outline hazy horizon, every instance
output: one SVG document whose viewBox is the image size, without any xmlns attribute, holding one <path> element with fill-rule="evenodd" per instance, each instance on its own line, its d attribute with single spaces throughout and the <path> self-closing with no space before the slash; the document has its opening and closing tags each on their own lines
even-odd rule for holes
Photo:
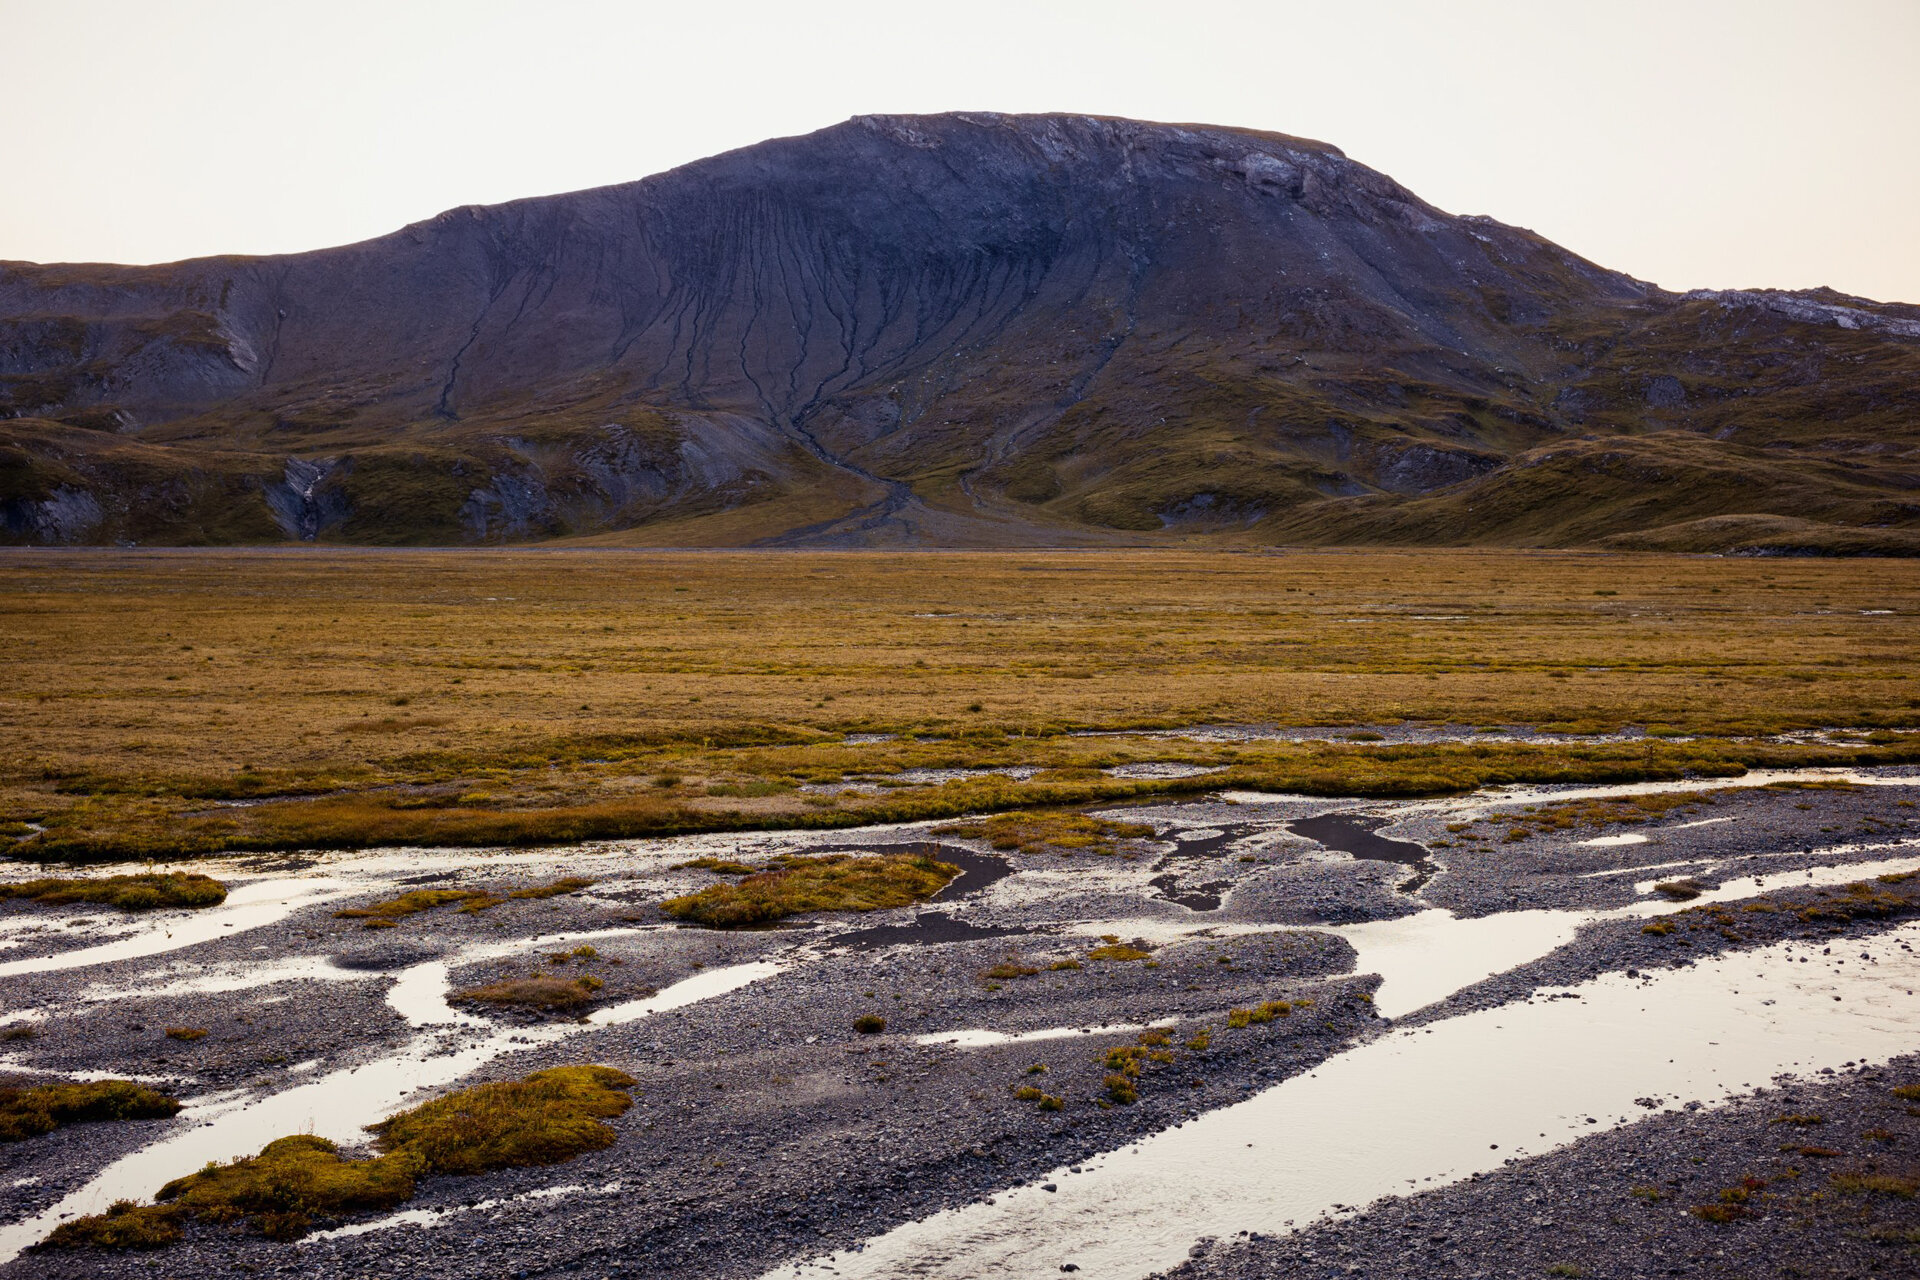
<svg viewBox="0 0 1920 1280">
<path fill-rule="evenodd" d="M 1919 170 L 1896 158 L 1920 152 L 1920 6 L 1901 0 L 1849 0 L 1815 10 L 1783 0 L 1621 3 L 1594 11 L 1480 0 L 1441 7 L 1398 3 L 1196 5 L 1176 14 L 1143 4 L 982 4 L 901 11 L 864 1 L 799 7 L 737 4 L 704 12 L 586 0 L 547 4 L 291 4 L 264 11 L 220 0 L 155 8 L 114 0 L 59 5 L 0 0 L 0 32 L 13 50 L 15 100 L 39 104 L 9 150 L 19 195 L 0 204 L 0 260 L 162 263 L 197 256 L 296 252 L 373 238 L 445 210 L 631 181 L 727 150 L 829 126 L 855 115 L 951 111 L 1060 112 L 1214 124 L 1313 136 L 1390 175 L 1440 207 L 1527 227 L 1599 263 L 1671 289 L 1828 286 L 1874 298 L 1920 302 Z"/>
</svg>

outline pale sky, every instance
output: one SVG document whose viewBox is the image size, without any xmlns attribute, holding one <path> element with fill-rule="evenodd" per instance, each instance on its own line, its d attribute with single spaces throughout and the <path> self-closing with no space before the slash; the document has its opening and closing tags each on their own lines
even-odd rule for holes
<svg viewBox="0 0 1920 1280">
<path fill-rule="evenodd" d="M 1256 127 L 1323 139 L 1396 178 L 1438 206 L 1527 226 L 1603 264 L 1670 287 L 1831 287 L 1876 298 L 1920 301 L 1920 0 L 1389 0 L 889 2 L 574 0 L 0 0 L 0 259 L 154 262 L 211 253 L 292 251 L 369 238 L 449 208 L 631 180 L 719 151 L 876 112 L 1064 111 Z"/>
</svg>

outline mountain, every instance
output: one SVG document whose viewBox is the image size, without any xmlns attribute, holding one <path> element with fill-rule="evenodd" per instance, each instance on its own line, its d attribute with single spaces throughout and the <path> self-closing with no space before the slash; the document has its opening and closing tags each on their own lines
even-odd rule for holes
<svg viewBox="0 0 1920 1280">
<path fill-rule="evenodd" d="M 287 256 L 211 258 L 153 267 L 0 263 L 0 537 L 16 542 L 463 544 L 560 538 L 641 545 L 1088 545 L 1155 542 L 1626 545 L 1702 550 L 1913 551 L 1920 541 L 1920 309 L 1819 292 L 1664 292 L 1490 218 L 1451 216 L 1326 144 L 1264 132 L 1084 116 L 867 116 L 803 137 L 770 141 L 627 185 L 451 212 L 362 244 Z"/>
</svg>

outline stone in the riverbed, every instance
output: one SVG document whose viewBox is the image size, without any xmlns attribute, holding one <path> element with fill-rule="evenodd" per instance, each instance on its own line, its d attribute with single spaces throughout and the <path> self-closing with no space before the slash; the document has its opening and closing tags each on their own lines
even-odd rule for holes
<svg viewBox="0 0 1920 1280">
<path fill-rule="evenodd" d="M 389 943 L 345 952 L 332 957 L 332 964 L 341 969 L 381 972 L 404 968 L 437 958 L 441 954 L 438 950 L 412 944 Z"/>
</svg>

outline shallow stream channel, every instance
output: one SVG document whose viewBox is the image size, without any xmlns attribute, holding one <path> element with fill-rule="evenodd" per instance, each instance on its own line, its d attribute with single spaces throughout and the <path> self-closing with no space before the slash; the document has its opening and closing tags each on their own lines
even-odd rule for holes
<svg viewBox="0 0 1920 1280">
<path fill-rule="evenodd" d="M 16 1084 L 122 1076 L 154 1084 L 187 1104 L 172 1120 L 74 1126 L 0 1148 L 0 1276 L 199 1274 L 291 1266 L 308 1275 L 851 1277 L 1146 1277 L 1178 1267 L 1203 1240 L 1290 1237 L 1395 1197 L 1489 1176 L 1634 1126 L 1656 1126 L 1794 1080 L 1828 1080 L 1920 1055 L 1919 770 L 1800 771 L 1607 787 L 1526 787 L 1407 802 L 1234 793 L 1103 813 L 1154 829 L 1109 855 L 1046 847 L 1007 851 L 930 826 L 612 842 L 538 851 L 392 850 L 236 859 L 193 866 L 233 886 L 221 907 L 145 915 L 0 902 L 0 1074 Z M 579 1061 L 614 1065 L 638 1080 L 612 1145 L 557 1167 L 428 1181 L 401 1211 L 326 1222 L 297 1243 L 208 1229 L 157 1255 L 27 1250 L 61 1222 L 303 1131 L 360 1149 L 368 1124 L 452 1088 Z M 963 871 L 934 901 L 865 915 L 816 914 L 745 932 L 682 926 L 656 904 L 717 881 L 694 858 L 757 861 L 784 853 L 933 851 Z M 537 885 L 566 875 L 593 881 L 586 889 L 467 913 L 440 908 L 373 929 L 334 914 L 420 887 Z M 593 974 L 602 983 L 592 1008 L 563 1017 L 503 1011 L 460 992 L 528 972 Z"/>
</svg>

